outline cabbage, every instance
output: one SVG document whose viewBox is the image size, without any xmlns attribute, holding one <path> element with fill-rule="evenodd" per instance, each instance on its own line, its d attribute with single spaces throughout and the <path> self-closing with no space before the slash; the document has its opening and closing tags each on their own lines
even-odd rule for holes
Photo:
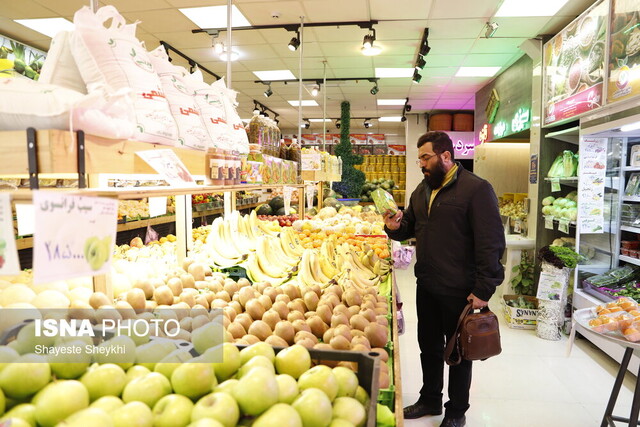
<svg viewBox="0 0 640 427">
<path fill-rule="evenodd" d="M 542 211 L 543 214 L 546 215 L 551 215 L 551 212 L 553 208 L 552 206 L 543 206 Z"/>
<path fill-rule="evenodd" d="M 563 169 L 563 157 L 562 155 L 558 155 L 554 161 L 548 172 L 547 176 L 550 178 L 558 177 L 562 177 Z"/>
<path fill-rule="evenodd" d="M 576 176 L 577 166 L 577 159 L 572 151 L 568 150 L 563 151 L 562 160 L 563 167 L 562 172 L 562 177 L 569 177 Z"/>
<path fill-rule="evenodd" d="M 569 219 L 572 221 L 577 221 L 577 217 L 578 213 L 577 208 L 573 207 L 574 208 L 569 208 Z"/>
<path fill-rule="evenodd" d="M 572 191 L 565 196 L 567 199 L 575 201 L 577 197 L 577 191 L 573 190 L 575 191 Z"/>
<path fill-rule="evenodd" d="M 554 206 L 558 207 L 562 207 L 564 203 L 565 199 L 561 197 L 557 198 L 556 198 L 552 204 Z"/>
<path fill-rule="evenodd" d="M 555 199 L 553 196 L 547 196 L 549 197 L 545 197 L 542 201 L 542 205 L 544 206 L 548 206 L 552 204 L 554 204 L 553 203 Z"/>
</svg>

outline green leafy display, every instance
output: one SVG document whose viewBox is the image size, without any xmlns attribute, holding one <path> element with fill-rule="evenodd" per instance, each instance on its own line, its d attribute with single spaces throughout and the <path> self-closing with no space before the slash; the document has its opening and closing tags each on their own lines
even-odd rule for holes
<svg viewBox="0 0 640 427">
<path fill-rule="evenodd" d="M 521 259 L 520 263 L 512 268 L 512 272 L 516 273 L 510 281 L 512 287 L 517 295 L 525 295 L 534 296 L 534 263 L 529 254 L 528 251 L 521 251 Z"/>
<path fill-rule="evenodd" d="M 344 100 L 341 104 L 341 133 L 340 142 L 335 148 L 335 154 L 342 159 L 342 181 L 333 184 L 333 190 L 347 198 L 357 198 L 359 197 L 366 178 L 364 173 L 354 168 L 353 165 L 358 165 L 363 163 L 363 157 L 354 153 L 352 145 L 350 141 L 350 103 Z"/>
</svg>

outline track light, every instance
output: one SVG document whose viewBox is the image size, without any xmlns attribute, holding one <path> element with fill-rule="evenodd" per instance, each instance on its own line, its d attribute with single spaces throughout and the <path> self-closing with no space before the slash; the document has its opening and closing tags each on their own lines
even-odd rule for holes
<svg viewBox="0 0 640 427">
<path fill-rule="evenodd" d="M 260 113 L 260 115 L 266 118 L 268 118 L 269 117 L 266 111 L 267 110 L 262 110 Z"/>
<path fill-rule="evenodd" d="M 412 78 L 413 82 L 417 84 L 418 83 L 421 81 L 422 77 L 418 72 L 419 71 L 415 70 Z"/>
<path fill-rule="evenodd" d="M 320 86 L 319 84 L 315 84 L 312 89 L 311 91 L 311 95 L 314 97 L 316 97 L 318 94 L 320 90 Z"/>
<path fill-rule="evenodd" d="M 499 26 L 497 22 L 487 22 L 486 25 L 485 38 L 489 38 L 493 37 Z"/>
<path fill-rule="evenodd" d="M 224 45 L 221 41 L 217 40 L 220 33 L 216 31 L 212 36 L 212 46 L 215 53 L 215 54 L 219 55 L 223 53 L 224 51 Z"/>
<path fill-rule="evenodd" d="M 410 112 L 412 108 L 412 106 L 408 104 L 405 105 L 405 110 L 406 112 Z"/>
<path fill-rule="evenodd" d="M 428 42 L 424 42 L 426 43 L 422 45 L 420 50 L 419 53 L 421 56 L 425 56 L 428 55 L 431 49 L 431 48 L 428 44 Z"/>
<path fill-rule="evenodd" d="M 366 36 L 365 34 L 363 41 L 363 46 L 361 46 L 365 49 L 370 49 L 373 45 L 375 38 L 372 34 L 367 34 Z"/>
<path fill-rule="evenodd" d="M 341 123 L 339 119 L 337 121 L 336 119 L 336 124 L 335 124 L 337 129 L 340 129 L 341 125 Z"/>
<path fill-rule="evenodd" d="M 426 62 L 423 57 L 422 55 L 419 55 L 416 61 L 415 68 L 418 69 L 423 69 L 426 64 Z"/>
<path fill-rule="evenodd" d="M 273 92 L 271 88 L 271 83 L 268 84 L 268 89 L 264 92 L 264 96 L 268 98 L 269 97 L 273 94 Z"/>
<path fill-rule="evenodd" d="M 365 128 L 369 128 L 372 127 L 372 123 L 370 122 L 370 118 L 369 120 L 368 118 L 364 120 L 363 124 Z"/>
<path fill-rule="evenodd" d="M 296 51 L 300 45 L 299 34 L 300 33 L 296 32 L 296 36 L 292 37 L 288 45 L 289 50 L 294 51 Z"/>
<path fill-rule="evenodd" d="M 405 115 L 404 114 L 401 118 L 401 122 L 405 122 L 407 119 Z"/>
<path fill-rule="evenodd" d="M 375 33 L 375 29 L 371 28 L 372 34 L 368 34 L 364 36 L 363 42 L 361 50 L 362 54 L 368 56 L 372 56 L 377 55 L 381 52 L 381 48 L 377 46 L 374 46 L 374 42 L 376 39 Z"/>
<path fill-rule="evenodd" d="M 309 120 L 307 119 L 303 119 L 303 123 L 300 124 L 300 126 L 306 129 L 309 129 L 311 124 Z"/>
<path fill-rule="evenodd" d="M 374 86 L 370 91 L 370 92 L 372 95 L 376 95 L 379 91 L 379 89 L 377 85 L 377 81 L 374 85 Z"/>
</svg>

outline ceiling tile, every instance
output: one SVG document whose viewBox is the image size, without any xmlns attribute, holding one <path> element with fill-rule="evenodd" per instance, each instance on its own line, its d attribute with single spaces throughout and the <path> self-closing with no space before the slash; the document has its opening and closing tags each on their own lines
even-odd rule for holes
<svg viewBox="0 0 640 427">
<path fill-rule="evenodd" d="M 458 67 L 425 67 L 420 73 L 423 78 L 440 77 L 449 77 L 454 76 L 458 69 Z"/>
<path fill-rule="evenodd" d="M 452 101 L 446 100 L 448 101 L 439 101 L 431 108 L 436 109 L 456 110 L 460 110 L 463 109 L 467 102 L 465 101 Z"/>
<path fill-rule="evenodd" d="M 311 22 L 334 22 L 357 21 L 365 21 L 370 20 L 367 5 L 367 0 L 348 0 L 348 6 L 347 8 L 344 0 L 322 0 L 318 1 L 304 1 L 305 20 Z"/>
<path fill-rule="evenodd" d="M 300 23 L 300 17 L 305 15 L 304 10 L 300 1 L 270 1 L 268 2 L 262 2 L 241 4 L 237 4 L 238 8 L 249 21 L 253 25 L 267 25 Z M 271 17 L 273 12 L 278 12 L 280 17 L 276 18 Z"/>
<path fill-rule="evenodd" d="M 414 55 L 408 55 L 383 55 L 377 56 L 373 58 L 373 63 L 375 68 L 394 68 L 413 67 L 416 59 Z"/>
<path fill-rule="evenodd" d="M 177 8 L 186 8 L 195 7 L 212 6 L 227 5 L 227 0 L 166 0 L 166 2 Z M 235 3 L 239 2 L 236 0 Z"/>
<path fill-rule="evenodd" d="M 480 0 L 464 1 L 458 0 L 453 2 L 449 1 L 443 1 L 435 2 L 432 7 L 430 12 L 429 19 L 458 18 L 476 18 L 485 19 L 494 15 L 497 10 L 501 0 Z"/>
<path fill-rule="evenodd" d="M 431 48 L 430 54 L 466 54 L 474 45 L 476 38 L 468 39 L 446 39 L 429 40 L 429 44 Z M 417 42 L 414 54 L 417 54 Z"/>
<path fill-rule="evenodd" d="M 407 11 L 411 11 L 411 15 L 419 17 L 427 17 L 434 2 L 434 0 L 403 0 L 401 8 L 396 2 L 386 0 L 369 0 L 371 15 L 371 19 L 383 20 L 402 19 L 406 19 Z"/>
<path fill-rule="evenodd" d="M 141 21 L 138 26 L 146 31 L 153 33 L 156 32 L 162 32 L 169 28 L 175 31 L 181 31 L 190 32 L 192 28 L 196 28 L 195 24 L 187 18 L 180 12 L 176 9 L 170 9 L 168 10 L 162 10 L 140 11 L 125 13 L 121 14 L 126 17 L 129 22 Z"/>
<path fill-rule="evenodd" d="M 424 28 L 428 27 L 428 21 L 424 19 L 422 20 L 418 20 L 386 21 L 382 21 L 375 25 L 376 35 L 376 39 L 379 41 L 396 40 L 415 40 L 419 41 L 422 37 Z M 425 1 L 421 1 L 421 3 L 426 3 Z M 387 20 L 392 18 L 383 18 Z M 398 8 L 394 5 L 394 9 Z"/>
<path fill-rule="evenodd" d="M 167 11 L 172 9 L 172 5 L 164 0 L 108 0 L 107 4 L 114 6 L 120 13 L 131 12 L 146 12 L 154 10 L 163 10 Z M 180 15 L 185 16 L 176 10 Z M 63 1 L 59 3 L 65 3 Z M 165 27 L 168 28 L 174 28 L 170 27 Z"/>
<path fill-rule="evenodd" d="M 434 67 L 457 66 L 461 65 L 465 59 L 466 55 L 453 55 L 455 54 L 447 55 L 440 55 L 430 54 L 424 57 L 426 63 L 425 68 Z"/>
<path fill-rule="evenodd" d="M 513 55 L 512 53 L 510 54 L 472 54 L 467 56 L 463 61 L 462 66 L 471 67 L 477 67 L 502 66 L 510 60 L 512 59 Z"/>
<path fill-rule="evenodd" d="M 494 37 L 523 37 L 528 38 L 537 36 L 541 28 L 544 28 L 550 20 L 550 17 L 498 17 L 492 20 L 499 24 Z"/>
<path fill-rule="evenodd" d="M 23 0 L 19 1 L 3 1 L 0 12 L 2 16 L 11 19 L 30 19 L 55 17 L 59 16 L 57 12 L 54 11 L 50 8 L 46 7 L 46 2 L 44 5 L 32 0 Z M 83 5 L 81 5 L 76 8 L 78 9 Z"/>
<path fill-rule="evenodd" d="M 528 38 L 509 38 L 505 39 L 493 38 L 489 39 L 483 38 L 479 38 L 470 50 L 469 53 L 480 54 L 488 54 L 511 53 L 518 50 L 518 46 L 524 42 Z"/>
<path fill-rule="evenodd" d="M 446 40 L 472 38 L 474 39 L 479 36 L 484 27 L 486 22 L 486 18 L 468 18 L 466 19 L 431 19 L 428 21 L 429 33 L 429 42 L 445 39 Z"/>
<path fill-rule="evenodd" d="M 310 27 L 305 30 L 305 35 L 312 33 L 316 40 L 319 40 L 323 42 L 337 42 L 352 41 L 357 44 L 361 44 L 365 35 L 369 33 L 369 29 L 362 29 L 357 26 L 346 26 L 336 27 L 333 26 L 329 27 Z"/>
</svg>

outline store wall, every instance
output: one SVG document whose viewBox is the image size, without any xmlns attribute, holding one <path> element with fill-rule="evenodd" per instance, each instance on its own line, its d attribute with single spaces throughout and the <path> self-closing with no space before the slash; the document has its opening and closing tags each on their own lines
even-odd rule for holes
<svg viewBox="0 0 640 427">
<path fill-rule="evenodd" d="M 506 192 L 528 193 L 529 153 L 529 144 L 525 143 L 512 143 L 500 142 L 498 143 L 487 143 L 476 146 L 476 150 L 474 160 L 474 173 L 490 182 L 498 196 Z"/>
<path fill-rule="evenodd" d="M 423 176 L 415 161 L 418 157 L 418 150 L 416 144 L 419 137 L 427 131 L 427 122 L 425 116 L 422 114 L 409 114 L 405 123 L 406 145 L 406 163 L 407 167 L 406 174 L 406 200 L 408 200 L 411 194 L 416 187 L 422 180 Z"/>
</svg>

